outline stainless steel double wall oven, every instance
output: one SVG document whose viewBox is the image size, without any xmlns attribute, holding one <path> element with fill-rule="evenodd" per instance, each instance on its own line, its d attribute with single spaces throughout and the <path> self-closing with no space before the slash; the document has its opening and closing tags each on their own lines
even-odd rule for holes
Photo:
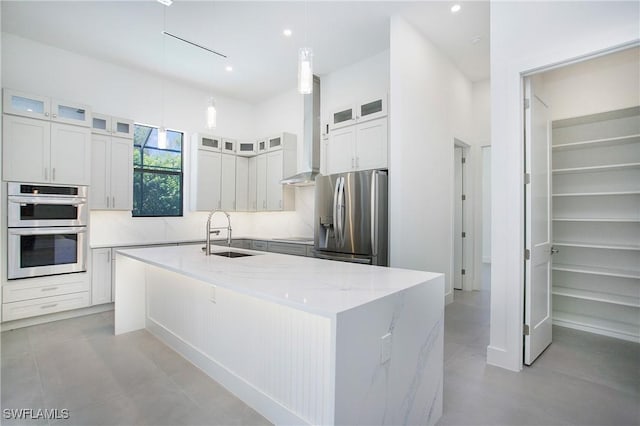
<svg viewBox="0 0 640 426">
<path fill-rule="evenodd" d="M 67 186 L 9 182 L 7 190 L 8 229 L 7 234 L 8 279 L 15 279 L 86 271 L 88 206 L 86 186 Z"/>
</svg>

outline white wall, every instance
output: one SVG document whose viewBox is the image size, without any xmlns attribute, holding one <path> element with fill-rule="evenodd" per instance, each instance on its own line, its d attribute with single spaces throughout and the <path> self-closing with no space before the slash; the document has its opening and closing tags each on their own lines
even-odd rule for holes
<svg viewBox="0 0 640 426">
<path fill-rule="evenodd" d="M 472 144 L 472 85 L 455 66 L 424 37 L 401 17 L 396 16 L 391 18 L 390 35 L 390 176 L 390 260 L 392 266 L 445 273 L 445 291 L 448 302 L 452 297 L 453 244 L 453 169 L 454 137 Z"/>
<path fill-rule="evenodd" d="M 543 76 L 547 100 L 551 106 L 551 118 L 555 120 L 591 114 L 636 106 L 640 105 L 640 48 L 633 48 L 612 54 L 545 72 Z"/>
<path fill-rule="evenodd" d="M 640 33 L 640 5 L 636 2 L 491 2 L 491 106 L 492 176 L 492 268 L 490 344 L 487 353 L 488 363 L 517 371 L 522 368 L 523 267 L 523 191 L 522 91 L 521 74 L 595 53 L 611 47 L 637 41 Z"/>
</svg>

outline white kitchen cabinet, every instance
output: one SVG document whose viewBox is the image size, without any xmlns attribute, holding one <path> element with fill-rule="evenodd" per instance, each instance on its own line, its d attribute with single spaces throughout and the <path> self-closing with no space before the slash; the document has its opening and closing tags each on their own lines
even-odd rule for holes
<svg viewBox="0 0 640 426">
<path fill-rule="evenodd" d="M 53 123 L 41 120 L 5 114 L 3 118 L 3 179 L 7 181 L 23 181 L 37 183 L 52 183 L 90 185 L 90 129 L 82 127 L 59 123 Z"/>
<path fill-rule="evenodd" d="M 330 130 L 338 129 L 355 124 L 356 120 L 356 109 L 357 107 L 353 104 L 337 109 L 330 113 Z"/>
<path fill-rule="evenodd" d="M 388 143 L 387 118 L 383 117 L 344 127 L 330 132 L 323 156 L 326 162 L 324 168 L 327 174 L 332 174 L 358 170 L 381 169 L 388 167 L 387 155 Z"/>
<path fill-rule="evenodd" d="M 221 148 L 222 152 L 230 154 L 232 154 L 236 152 L 236 145 L 237 141 L 230 139 L 223 138 L 222 141 Z"/>
<path fill-rule="evenodd" d="M 221 159 L 221 209 L 225 211 L 236 211 L 236 155 L 222 154 Z"/>
<path fill-rule="evenodd" d="M 39 95 L 34 95 L 10 89 L 4 89 L 3 94 L 3 113 L 10 114 L 45 120 L 49 120 L 86 127 L 91 126 L 91 115 L 90 108 L 86 105 L 74 102 L 70 102 Z"/>
<path fill-rule="evenodd" d="M 91 274 L 91 304 L 94 305 L 109 303 L 113 301 L 112 294 L 112 252 L 111 248 L 92 249 Z"/>
<path fill-rule="evenodd" d="M 98 113 L 92 113 L 92 133 L 97 134 L 103 134 L 107 135 L 133 139 L 134 133 L 134 121 L 132 120 L 114 117 Z"/>
<path fill-rule="evenodd" d="M 283 210 L 284 195 L 283 186 L 280 182 L 283 178 L 283 151 L 275 151 L 267 154 L 267 174 L 266 178 L 267 186 L 267 210 L 272 211 Z"/>
<path fill-rule="evenodd" d="M 222 142 L 221 138 L 216 136 L 204 134 L 194 134 L 192 138 L 192 143 L 196 146 L 193 148 L 205 150 L 209 151 L 220 152 L 222 148 Z"/>
<path fill-rule="evenodd" d="M 133 139 L 113 137 L 102 134 L 92 134 L 91 165 L 90 209 L 132 210 L 133 196 Z"/>
<path fill-rule="evenodd" d="M 387 94 L 384 95 L 368 98 L 334 110 L 329 115 L 329 129 L 333 130 L 375 119 L 387 116 Z"/>
<path fill-rule="evenodd" d="M 236 205 L 235 211 L 248 211 L 249 209 L 248 187 L 249 167 L 249 158 L 240 156 L 236 158 L 236 166 L 235 189 L 236 193 L 235 198 Z"/>
<path fill-rule="evenodd" d="M 559 251 L 553 256 L 552 274 L 553 282 L 553 324 L 560 325 L 640 343 L 640 107 L 636 107 L 586 116 L 553 121 L 552 174 L 553 247 Z"/>
<path fill-rule="evenodd" d="M 256 143 L 256 152 L 257 154 L 266 153 L 268 150 L 268 141 L 265 137 L 264 139 L 259 139 Z"/>
<path fill-rule="evenodd" d="M 257 156 L 256 171 L 256 191 L 257 211 L 263 211 L 267 210 L 267 158 L 265 153 L 261 155 Z"/>
<path fill-rule="evenodd" d="M 256 144 L 253 142 L 246 142 L 240 141 L 236 143 L 236 154 L 239 156 L 251 157 L 256 155 Z"/>
<path fill-rule="evenodd" d="M 248 157 L 247 188 L 247 211 L 257 211 L 257 165 L 258 157 Z"/>
<path fill-rule="evenodd" d="M 200 149 L 196 149 L 195 161 L 192 164 L 192 209 L 200 211 L 210 211 L 221 207 L 221 175 L 222 153 L 213 151 Z"/>
</svg>

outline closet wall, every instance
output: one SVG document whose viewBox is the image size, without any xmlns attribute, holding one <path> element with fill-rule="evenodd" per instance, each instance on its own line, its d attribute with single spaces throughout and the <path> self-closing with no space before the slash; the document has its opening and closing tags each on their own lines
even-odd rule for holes
<svg viewBox="0 0 640 426">
<path fill-rule="evenodd" d="M 553 143 L 552 158 L 553 180 L 553 245 L 558 251 L 553 260 L 553 320 L 556 324 L 632 341 L 640 342 L 640 92 L 638 76 L 640 72 L 640 51 L 636 48 L 546 73 L 544 78 L 553 118 Z"/>
</svg>

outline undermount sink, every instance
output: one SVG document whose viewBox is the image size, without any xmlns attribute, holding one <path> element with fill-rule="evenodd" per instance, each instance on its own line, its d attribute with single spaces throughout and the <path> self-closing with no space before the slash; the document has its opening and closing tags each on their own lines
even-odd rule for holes
<svg viewBox="0 0 640 426">
<path fill-rule="evenodd" d="M 254 254 L 248 253 L 239 252 L 228 250 L 227 251 L 213 252 L 213 251 L 209 254 L 213 255 L 231 258 L 245 257 L 248 256 L 254 256 Z M 202 250 L 204 251 L 206 250 L 203 246 Z"/>
</svg>

